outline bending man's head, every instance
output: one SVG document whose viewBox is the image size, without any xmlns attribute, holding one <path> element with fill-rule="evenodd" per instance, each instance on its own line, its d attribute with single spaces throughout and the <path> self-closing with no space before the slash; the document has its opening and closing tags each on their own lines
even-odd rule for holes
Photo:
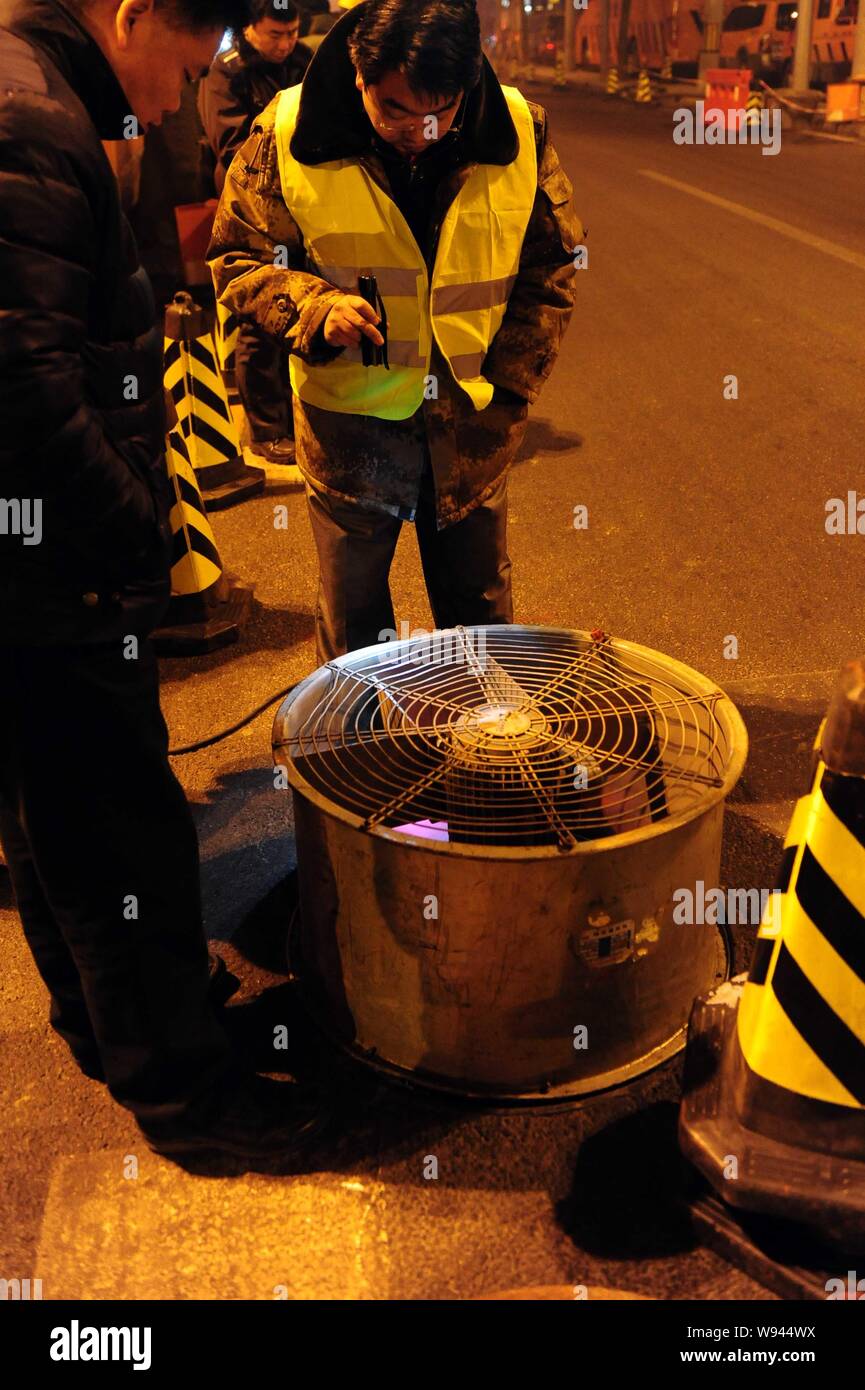
<svg viewBox="0 0 865 1390">
<path fill-rule="evenodd" d="M 407 153 L 417 152 L 444 135 L 450 128 L 465 92 L 477 85 L 482 65 L 480 29 L 475 0 L 368 0 L 349 38 L 349 50 L 356 72 L 356 82 L 370 120 L 382 138 Z"/>
<path fill-rule="evenodd" d="M 242 29 L 249 15 L 243 0 L 63 0 L 97 42 L 114 71 L 130 103 L 130 114 L 135 115 L 142 129 L 159 123 L 164 115 L 178 110 L 184 83 L 199 76 L 209 66 L 226 29 Z"/>
</svg>

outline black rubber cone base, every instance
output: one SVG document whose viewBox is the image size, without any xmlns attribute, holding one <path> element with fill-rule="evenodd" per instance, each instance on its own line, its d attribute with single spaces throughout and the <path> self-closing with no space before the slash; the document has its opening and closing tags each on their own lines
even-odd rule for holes
<svg viewBox="0 0 865 1390">
<path fill-rule="evenodd" d="M 207 513 L 225 509 L 262 493 L 266 484 L 266 474 L 263 469 L 246 464 L 242 457 L 238 455 L 224 463 L 196 469 L 196 477 Z"/>
<path fill-rule="evenodd" d="M 223 575 L 210 589 L 199 595 L 173 597 L 162 625 L 153 633 L 152 638 L 157 654 L 164 656 L 180 656 L 202 654 L 223 648 L 238 641 L 241 629 L 248 617 L 253 599 L 253 587 Z"/>
<path fill-rule="evenodd" d="M 781 1298 L 825 1301 L 832 1295 L 843 1298 L 854 1295 L 836 1290 L 849 1290 L 848 1266 L 843 1255 L 830 1251 L 807 1231 L 790 1223 L 759 1215 L 733 1211 L 701 1183 L 701 1192 L 690 1201 L 687 1208 L 696 1232 L 703 1244 Z"/>
<path fill-rule="evenodd" d="M 727 1206 L 789 1222 L 814 1233 L 815 1238 L 852 1257 L 865 1255 L 865 1163 L 858 1157 L 831 1152 L 831 1133 L 813 1129 L 814 1143 L 825 1142 L 826 1149 L 807 1148 L 793 1139 L 801 1125 L 791 1112 L 787 1139 L 764 1134 L 741 1123 L 734 1098 L 742 1091 L 743 1060 L 736 1032 L 738 1004 L 736 983 L 728 982 L 719 990 L 695 1001 L 690 1020 L 682 1102 L 679 1119 L 679 1143 L 687 1158 L 702 1172 Z"/>
</svg>

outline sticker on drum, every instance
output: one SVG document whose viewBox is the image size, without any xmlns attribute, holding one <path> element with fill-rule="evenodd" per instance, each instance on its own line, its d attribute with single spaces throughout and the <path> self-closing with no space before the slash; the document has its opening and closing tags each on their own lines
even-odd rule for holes
<svg viewBox="0 0 865 1390">
<path fill-rule="evenodd" d="M 583 960 L 591 966 L 602 966 L 620 962 L 633 955 L 634 947 L 635 923 L 633 919 L 626 919 L 622 921 L 588 929 L 580 935 L 578 943 L 579 953 Z"/>
</svg>

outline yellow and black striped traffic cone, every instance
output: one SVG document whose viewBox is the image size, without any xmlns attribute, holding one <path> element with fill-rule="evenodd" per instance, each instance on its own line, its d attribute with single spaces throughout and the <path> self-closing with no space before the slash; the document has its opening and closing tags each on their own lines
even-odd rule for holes
<svg viewBox="0 0 865 1390">
<path fill-rule="evenodd" d="M 762 110 L 764 105 L 762 92 L 758 89 L 750 91 L 747 99 L 745 121 L 746 126 L 756 125 L 760 124 Z"/>
<path fill-rule="evenodd" d="M 230 583 L 224 571 L 183 434 L 175 427 L 167 438 L 166 464 L 174 495 L 170 516 L 172 540 L 171 565 L 171 600 L 165 619 L 153 635 L 156 650 L 162 655 L 185 655 L 211 651 L 235 642 L 252 600 L 253 588 L 235 580 Z"/>
<path fill-rule="evenodd" d="M 165 313 L 164 384 L 174 400 L 179 422 L 207 509 L 214 512 L 264 491 L 266 476 L 263 470 L 249 466 L 244 462 L 237 428 L 232 418 L 208 316 L 193 300 L 187 291 L 176 293 Z"/>
<path fill-rule="evenodd" d="M 651 83 L 648 71 L 644 67 L 639 72 L 634 99 L 636 103 L 649 103 L 653 101 L 653 95 Z"/>
<path fill-rule="evenodd" d="M 770 899 L 759 930 L 750 972 L 696 1003 L 692 1012 L 679 1132 L 683 1150 L 730 1205 L 799 1223 L 847 1250 L 861 1249 L 865 1240 L 865 661 L 847 662 L 824 724 L 811 791 L 796 804 L 785 844 L 776 900 Z"/>
<path fill-rule="evenodd" d="M 555 62 L 553 84 L 553 88 L 563 88 L 567 86 L 567 80 L 565 72 L 564 58 L 561 46 L 557 45 L 555 52 Z"/>
<path fill-rule="evenodd" d="M 669 55 L 665 55 L 660 72 L 661 79 L 667 81 L 672 80 L 673 75 L 672 66 L 672 61 Z"/>
<path fill-rule="evenodd" d="M 611 96 L 616 96 L 619 91 L 619 83 L 618 70 L 616 66 L 612 66 L 609 70 L 606 85 L 606 95 Z"/>
</svg>

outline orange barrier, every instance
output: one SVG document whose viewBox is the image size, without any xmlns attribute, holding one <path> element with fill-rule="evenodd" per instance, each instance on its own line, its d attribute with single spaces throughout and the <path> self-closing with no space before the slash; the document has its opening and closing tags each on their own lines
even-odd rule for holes
<svg viewBox="0 0 865 1390">
<path fill-rule="evenodd" d="M 174 210 L 178 237 L 183 265 L 185 282 L 188 287 L 209 284 L 211 278 L 205 259 L 218 202 L 215 198 L 202 202 L 176 206 Z"/>
<path fill-rule="evenodd" d="M 721 110 L 725 115 L 725 126 L 735 128 L 744 117 L 737 113 L 745 111 L 752 76 L 750 69 L 708 69 L 706 74 L 704 118 L 708 118 L 711 112 Z"/>
<path fill-rule="evenodd" d="M 852 81 L 841 84 L 831 84 L 827 85 L 826 116 L 827 122 L 837 123 L 859 120 L 865 118 L 865 82 Z"/>
</svg>

